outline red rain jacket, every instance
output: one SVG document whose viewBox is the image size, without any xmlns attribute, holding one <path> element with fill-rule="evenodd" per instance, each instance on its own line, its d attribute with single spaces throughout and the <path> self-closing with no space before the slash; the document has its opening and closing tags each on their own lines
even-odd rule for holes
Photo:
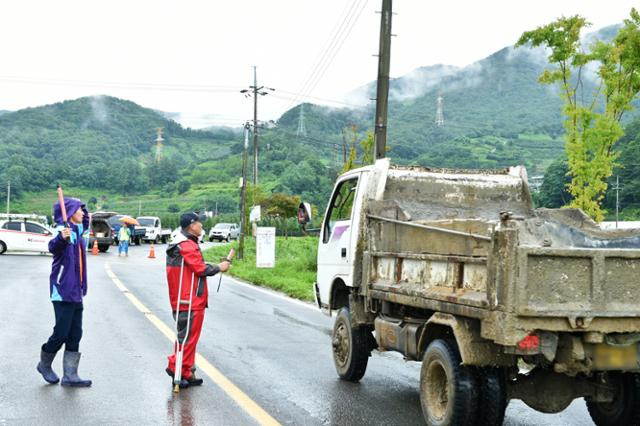
<svg viewBox="0 0 640 426">
<path fill-rule="evenodd" d="M 219 266 L 205 263 L 196 237 L 182 231 L 175 240 L 166 250 L 166 269 L 170 303 L 173 311 L 177 311 L 178 301 L 178 291 L 181 295 L 180 298 L 179 311 L 188 311 L 190 299 L 192 295 L 191 310 L 204 310 L 208 305 L 208 292 L 206 276 L 212 276 L 219 272 Z"/>
</svg>

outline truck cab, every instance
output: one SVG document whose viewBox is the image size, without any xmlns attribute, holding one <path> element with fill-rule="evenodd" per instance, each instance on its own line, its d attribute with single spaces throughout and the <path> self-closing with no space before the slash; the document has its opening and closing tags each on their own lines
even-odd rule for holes
<svg viewBox="0 0 640 426">
<path fill-rule="evenodd" d="M 143 216 L 135 218 L 145 230 L 145 234 L 143 238 L 143 241 L 159 244 L 160 242 L 165 243 L 167 242 L 171 233 L 171 229 L 162 229 L 161 219 L 158 217 Z"/>
<path fill-rule="evenodd" d="M 369 166 L 351 171 L 341 176 L 335 184 L 330 201 L 325 212 L 325 218 L 320 232 L 317 261 L 318 265 L 317 282 L 315 286 L 316 303 L 326 314 L 347 304 L 348 288 L 353 288 L 354 258 L 361 226 L 360 218 L 363 203 L 364 191 L 373 167 Z"/>
</svg>

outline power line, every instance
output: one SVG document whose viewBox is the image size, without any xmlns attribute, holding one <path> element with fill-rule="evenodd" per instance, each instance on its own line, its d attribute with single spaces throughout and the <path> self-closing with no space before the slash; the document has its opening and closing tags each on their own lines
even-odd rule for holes
<svg viewBox="0 0 640 426">
<path fill-rule="evenodd" d="M 303 99 L 313 91 L 335 58 L 345 41 L 349 36 L 355 24 L 359 19 L 366 5 L 368 0 L 355 0 L 349 8 L 338 26 L 334 27 L 334 31 L 318 61 L 315 64 L 304 83 L 299 91 L 301 94 L 298 99 L 291 103 L 288 109 L 290 109 L 299 99 Z M 358 5 L 362 6 L 358 11 Z"/>
</svg>

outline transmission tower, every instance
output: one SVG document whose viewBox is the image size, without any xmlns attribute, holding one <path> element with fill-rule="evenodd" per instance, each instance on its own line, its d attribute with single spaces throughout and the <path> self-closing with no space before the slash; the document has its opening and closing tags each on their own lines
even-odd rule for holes
<svg viewBox="0 0 640 426">
<path fill-rule="evenodd" d="M 156 128 L 157 133 L 156 144 L 156 162 L 158 163 L 162 160 L 163 145 L 162 143 L 164 140 L 162 136 L 162 132 L 163 128 L 161 127 L 157 127 L 159 128 Z"/>
<path fill-rule="evenodd" d="M 304 102 L 300 107 L 299 121 L 296 136 L 299 137 L 301 136 L 306 137 L 307 135 L 304 119 Z"/>
<path fill-rule="evenodd" d="M 441 94 L 439 94 L 437 100 L 437 110 L 436 115 L 435 124 L 440 127 L 444 125 L 443 104 L 443 98 Z"/>
</svg>

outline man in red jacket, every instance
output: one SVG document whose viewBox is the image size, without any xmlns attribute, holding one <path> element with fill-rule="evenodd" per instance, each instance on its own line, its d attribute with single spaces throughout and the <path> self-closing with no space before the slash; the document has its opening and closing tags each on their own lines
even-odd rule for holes
<svg viewBox="0 0 640 426">
<path fill-rule="evenodd" d="M 169 292 L 169 297 L 174 318 L 178 315 L 177 324 L 178 339 L 182 342 L 186 338 L 184 345 L 180 388 L 202 384 L 202 380 L 195 377 L 195 362 L 196 346 L 199 339 L 204 317 L 204 311 L 208 304 L 208 291 L 206 277 L 229 270 L 231 261 L 227 259 L 216 266 L 205 263 L 198 243 L 198 239 L 202 232 L 202 222 L 205 218 L 195 213 L 186 213 L 181 216 L 180 225 L 182 229 L 175 240 L 167 247 L 166 269 Z M 177 345 L 175 345 L 173 355 L 168 357 L 169 361 L 166 371 L 173 378 L 175 370 Z M 189 306 L 192 312 L 189 317 Z"/>
</svg>

